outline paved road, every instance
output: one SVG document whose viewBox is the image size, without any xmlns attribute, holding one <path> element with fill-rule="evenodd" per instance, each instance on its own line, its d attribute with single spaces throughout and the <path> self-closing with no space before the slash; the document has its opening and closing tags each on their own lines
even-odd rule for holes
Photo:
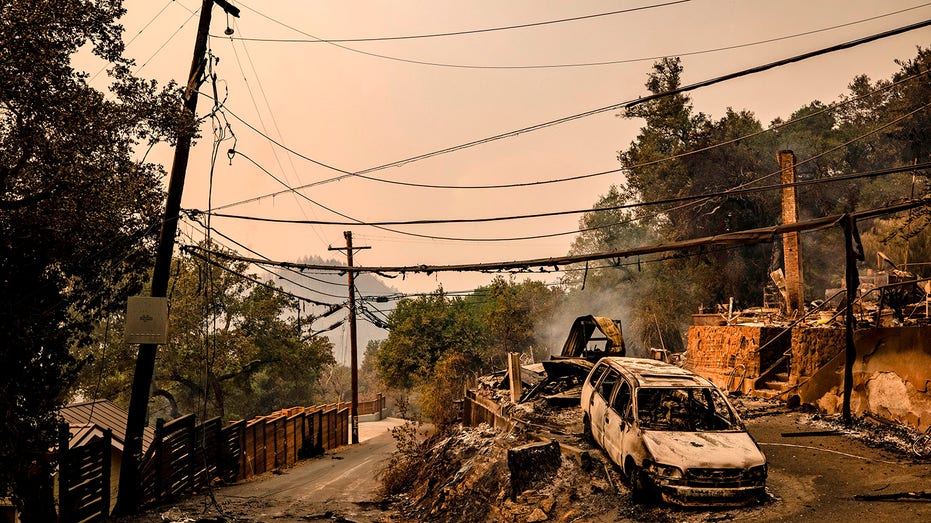
<svg viewBox="0 0 931 523">
<path fill-rule="evenodd" d="M 781 434 L 830 428 L 810 424 L 804 414 L 791 412 L 780 415 L 751 420 L 747 425 L 761 445 L 770 463 L 769 490 L 778 500 L 742 514 L 740 518 L 745 521 L 774 522 L 830 522 L 837 521 L 869 523 L 890 522 L 900 523 L 931 521 L 931 500 L 859 501 L 855 496 L 931 491 L 931 462 L 885 451 L 848 436 L 783 437 Z"/>
<path fill-rule="evenodd" d="M 395 441 L 389 432 L 391 428 L 401 425 L 405 422 L 395 417 L 380 421 L 359 424 L 360 445 L 337 448 L 321 457 L 303 461 L 279 474 L 267 474 L 257 479 L 218 489 L 214 493 L 217 502 L 225 515 L 241 520 L 262 522 L 269 521 L 285 523 L 315 521 L 331 521 L 341 518 L 361 523 L 374 520 L 381 511 L 377 506 L 379 484 L 375 477 L 382 462 L 395 450 Z M 182 509 L 189 514 L 198 509 L 188 502 Z"/>
</svg>

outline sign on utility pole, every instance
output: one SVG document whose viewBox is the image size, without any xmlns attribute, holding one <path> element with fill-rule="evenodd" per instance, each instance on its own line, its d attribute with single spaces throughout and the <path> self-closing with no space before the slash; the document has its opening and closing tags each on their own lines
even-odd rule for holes
<svg viewBox="0 0 931 523">
<path fill-rule="evenodd" d="M 126 427 L 117 500 L 114 515 L 134 514 L 139 508 L 141 487 L 140 469 L 142 453 L 142 437 L 146 421 L 149 396 L 156 358 L 157 343 L 146 341 L 140 344 L 135 367 Z M 171 262 L 186 172 L 194 131 L 188 131 L 179 135 L 175 148 L 166 201 L 153 273 L 151 294 L 152 298 L 164 298 L 167 294 Z M 207 42 L 214 2 L 234 17 L 239 17 L 239 9 L 224 0 L 203 0 L 190 70 L 185 85 L 183 97 L 184 108 L 192 119 L 196 119 L 196 112 L 199 88 L 205 77 L 204 73 L 207 61 Z"/>
<path fill-rule="evenodd" d="M 352 269 L 353 265 L 353 251 L 372 248 L 367 246 L 353 248 L 351 231 L 345 231 L 344 234 L 347 244 L 345 248 L 339 248 L 329 247 L 329 250 L 345 250 L 347 255 L 349 307 L 350 340 L 351 358 L 351 406 L 350 410 L 351 424 L 351 444 L 359 444 L 358 427 L 358 356 L 356 322 L 355 289 L 354 283 L 355 273 Z"/>
<path fill-rule="evenodd" d="M 167 344 L 168 332 L 168 308 L 167 297 L 158 297 L 132 296 L 128 300 L 125 326 L 124 331 L 124 343 L 131 344 Z"/>
</svg>

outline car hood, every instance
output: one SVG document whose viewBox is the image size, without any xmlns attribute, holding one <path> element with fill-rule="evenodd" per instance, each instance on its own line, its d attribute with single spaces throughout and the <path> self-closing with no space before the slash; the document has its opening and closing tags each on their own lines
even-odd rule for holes
<svg viewBox="0 0 931 523">
<path fill-rule="evenodd" d="M 746 468 L 766 463 L 765 457 L 747 432 L 701 432 L 643 431 L 643 440 L 655 462 L 679 467 L 683 469 L 692 468 Z"/>
</svg>

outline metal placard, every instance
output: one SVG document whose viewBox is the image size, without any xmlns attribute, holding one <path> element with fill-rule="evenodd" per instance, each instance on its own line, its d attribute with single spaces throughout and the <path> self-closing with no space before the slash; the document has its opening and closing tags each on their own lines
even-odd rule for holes
<svg viewBox="0 0 931 523">
<path fill-rule="evenodd" d="M 132 296 L 128 300 L 125 329 L 124 330 L 124 342 L 134 344 L 166 344 L 168 329 L 168 307 L 167 298 Z"/>
</svg>

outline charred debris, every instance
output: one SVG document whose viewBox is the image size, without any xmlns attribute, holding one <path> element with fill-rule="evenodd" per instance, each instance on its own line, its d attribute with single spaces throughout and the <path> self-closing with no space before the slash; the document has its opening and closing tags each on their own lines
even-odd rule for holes
<svg viewBox="0 0 931 523">
<path fill-rule="evenodd" d="M 478 392 L 497 400 L 509 401 L 515 404 L 523 404 L 540 399 L 544 405 L 551 407 L 569 407 L 578 406 L 582 383 L 598 359 L 605 356 L 625 356 L 626 352 L 620 320 L 601 316 L 588 315 L 579 317 L 573 322 L 567 338 L 559 355 L 553 355 L 550 359 L 535 363 L 513 365 L 508 369 L 479 378 Z M 520 381 L 512 383 L 510 376 L 520 371 Z M 509 390 L 511 397 L 506 397 Z"/>
</svg>

